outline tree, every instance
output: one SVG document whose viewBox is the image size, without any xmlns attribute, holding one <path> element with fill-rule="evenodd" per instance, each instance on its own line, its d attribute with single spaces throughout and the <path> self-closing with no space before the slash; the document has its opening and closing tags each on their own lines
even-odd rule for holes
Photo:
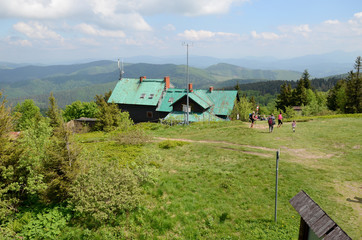
<svg viewBox="0 0 362 240">
<path fill-rule="evenodd" d="M 361 56 L 358 56 L 355 61 L 355 63 L 354 67 L 356 70 L 356 76 L 357 78 L 361 77 L 359 76 L 361 65 Z"/>
<path fill-rule="evenodd" d="M 298 106 L 305 105 L 308 103 L 307 100 L 307 92 L 304 83 L 303 79 L 300 79 L 297 83 L 297 87 L 292 92 L 292 101 L 295 106 Z"/>
<path fill-rule="evenodd" d="M 255 97 L 253 96 L 251 96 L 249 100 L 249 101 L 251 104 L 253 110 L 256 111 L 257 103 L 256 105 Z"/>
<path fill-rule="evenodd" d="M 327 105 L 330 110 L 337 111 L 344 113 L 347 100 L 346 89 L 346 82 L 345 80 L 341 80 L 336 83 L 336 84 L 328 93 L 327 101 Z"/>
<path fill-rule="evenodd" d="M 94 102 L 86 102 L 76 101 L 71 104 L 72 105 L 67 105 L 63 113 L 64 118 L 67 122 L 71 120 L 76 119 L 83 117 L 94 118 L 97 116 L 98 112 L 97 104 Z"/>
<path fill-rule="evenodd" d="M 107 103 L 106 101 L 107 97 L 107 92 L 104 97 L 100 95 L 96 95 L 96 103 L 98 106 L 98 112 L 97 117 L 99 121 L 97 122 L 96 127 L 100 130 L 106 131 L 108 132 L 116 129 L 117 128 L 121 127 L 124 129 L 128 128 L 129 126 L 133 124 L 132 120 L 129 117 L 129 116 L 128 112 L 121 112 L 116 103 Z"/>
<path fill-rule="evenodd" d="M 10 109 L 6 107 L 6 99 L 7 98 L 3 97 L 1 90 L 0 93 L 0 152 L 0 223 L 8 219 L 10 215 L 16 211 L 16 206 L 19 201 L 15 194 L 11 194 L 19 188 L 18 184 L 13 184 L 14 170 L 11 164 L 12 162 L 12 155 L 14 148 L 13 148 L 9 138 L 9 135 L 12 129 L 12 123 L 13 119 L 10 113 Z"/>
<path fill-rule="evenodd" d="M 277 108 L 283 110 L 285 113 L 286 107 L 293 105 L 292 104 L 292 92 L 291 85 L 286 83 L 284 83 L 280 88 L 280 94 L 277 96 L 276 105 Z"/>
<path fill-rule="evenodd" d="M 346 112 L 351 113 L 357 113 L 362 112 L 362 80 L 360 76 L 359 78 L 359 68 L 358 66 L 357 73 L 355 73 L 352 71 L 350 72 L 348 77 L 346 81 L 346 93 L 347 97 L 346 108 Z"/>
<path fill-rule="evenodd" d="M 237 102 L 234 106 L 234 108 L 231 114 L 231 118 L 233 119 L 237 119 L 237 114 L 239 114 L 239 119 L 242 121 L 248 121 L 249 119 L 249 114 L 254 111 L 253 108 L 252 104 L 249 102 L 246 96 L 242 96 L 244 97 L 241 97 L 239 102 Z"/>
<path fill-rule="evenodd" d="M 310 76 L 307 70 L 305 70 L 302 75 L 301 79 L 300 80 L 303 84 L 306 89 L 311 89 L 311 82 L 309 78 L 310 78 Z"/>
<path fill-rule="evenodd" d="M 22 104 L 18 103 L 15 108 L 14 110 L 14 114 L 16 117 L 16 124 L 15 129 L 19 131 L 28 129 L 33 123 L 36 120 L 41 118 L 41 115 L 39 107 L 37 107 L 32 99 L 26 99 Z"/>
<path fill-rule="evenodd" d="M 63 120 L 61 116 L 61 111 L 58 106 L 52 92 L 51 93 L 49 99 L 49 103 L 48 110 L 46 113 L 46 114 L 50 119 L 50 126 L 54 128 L 58 127 L 63 124 L 64 121 Z"/>
</svg>

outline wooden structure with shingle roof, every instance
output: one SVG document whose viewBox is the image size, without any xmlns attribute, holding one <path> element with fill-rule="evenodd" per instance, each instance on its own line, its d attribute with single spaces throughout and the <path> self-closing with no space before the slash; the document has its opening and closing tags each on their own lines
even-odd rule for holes
<svg viewBox="0 0 362 240">
<path fill-rule="evenodd" d="M 309 195 L 302 190 L 289 201 L 290 203 L 301 216 L 301 222 L 299 232 L 299 240 L 310 240 L 314 239 L 335 240 L 349 240 L 351 239 L 331 218 L 321 209 L 319 205 L 312 200 Z"/>
</svg>

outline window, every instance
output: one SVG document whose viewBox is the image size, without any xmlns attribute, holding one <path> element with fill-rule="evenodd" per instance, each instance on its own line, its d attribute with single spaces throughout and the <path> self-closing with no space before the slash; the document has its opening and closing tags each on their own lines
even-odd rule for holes
<svg viewBox="0 0 362 240">
<path fill-rule="evenodd" d="M 140 97 L 142 99 L 144 99 L 146 95 L 145 93 L 142 93 Z"/>
<path fill-rule="evenodd" d="M 169 103 L 172 103 L 174 100 L 173 96 L 172 98 L 171 96 L 168 100 Z"/>
<path fill-rule="evenodd" d="M 147 113 L 147 118 L 153 118 L 153 112 L 149 111 L 148 111 L 147 111 L 146 115 Z"/>
<path fill-rule="evenodd" d="M 150 94 L 149 99 L 153 99 L 154 95 L 155 94 Z"/>
</svg>

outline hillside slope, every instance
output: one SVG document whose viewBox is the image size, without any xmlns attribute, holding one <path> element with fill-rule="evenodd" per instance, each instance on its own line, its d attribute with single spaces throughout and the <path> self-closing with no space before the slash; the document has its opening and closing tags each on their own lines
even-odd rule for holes
<svg viewBox="0 0 362 240">
<path fill-rule="evenodd" d="M 45 66 L 23 66 L 4 69 L 0 69 L 0 88 L 8 98 L 9 101 L 14 104 L 25 99 L 30 98 L 35 99 L 40 106 L 45 106 L 47 102 L 47 96 L 52 92 L 59 98 L 60 106 L 63 107 L 75 100 L 88 101 L 93 98 L 95 94 L 102 94 L 104 91 L 115 84 L 119 77 L 119 71 L 117 68 L 117 63 L 113 61 L 98 61 L 81 64 Z M 270 80 L 297 80 L 301 75 L 301 73 L 290 71 L 259 70 L 249 69 L 229 64 L 217 64 L 204 69 L 192 67 L 189 68 L 189 81 L 194 84 L 194 88 L 207 88 L 212 85 L 222 88 L 224 87 L 223 83 L 228 86 L 230 85 L 230 79 L 241 79 L 250 82 Z M 137 78 L 144 75 L 148 78 L 162 78 L 170 75 L 172 84 L 178 88 L 186 88 L 186 65 L 164 64 L 154 64 L 138 63 L 136 64 L 125 64 L 124 68 L 125 72 L 123 77 L 128 78 Z M 87 96 L 87 93 L 92 96 Z"/>
</svg>

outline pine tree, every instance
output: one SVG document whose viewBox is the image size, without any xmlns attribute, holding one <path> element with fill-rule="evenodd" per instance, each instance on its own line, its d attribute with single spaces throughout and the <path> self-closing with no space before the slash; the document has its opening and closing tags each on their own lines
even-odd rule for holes
<svg viewBox="0 0 362 240">
<path fill-rule="evenodd" d="M 290 84 L 284 83 L 280 88 L 280 93 L 277 97 L 276 104 L 277 109 L 280 109 L 284 111 L 285 113 L 286 107 L 293 105 L 292 104 L 292 89 Z"/>
<path fill-rule="evenodd" d="M 50 126 L 54 128 L 56 128 L 62 125 L 63 123 L 62 114 L 61 116 L 61 111 L 58 106 L 52 92 L 51 93 L 49 99 L 49 103 L 48 110 L 46 113 L 46 114 L 50 119 Z"/>
<path fill-rule="evenodd" d="M 346 82 L 345 80 L 341 80 L 336 83 L 336 85 L 328 92 L 327 103 L 327 107 L 331 110 L 335 111 L 339 111 L 343 113 L 345 112 L 345 106 L 347 101 L 346 88 Z"/>
<path fill-rule="evenodd" d="M 302 81 L 303 84 L 305 89 L 311 89 L 311 82 L 309 78 L 310 78 L 310 76 L 307 70 L 306 69 L 303 73 L 301 78 L 300 81 Z"/>
<path fill-rule="evenodd" d="M 305 80 L 301 79 L 297 82 L 297 86 L 296 89 L 294 89 L 292 93 L 292 97 L 294 105 L 299 106 L 303 105 L 307 105 L 307 94 L 305 86 L 304 81 Z"/>
</svg>

